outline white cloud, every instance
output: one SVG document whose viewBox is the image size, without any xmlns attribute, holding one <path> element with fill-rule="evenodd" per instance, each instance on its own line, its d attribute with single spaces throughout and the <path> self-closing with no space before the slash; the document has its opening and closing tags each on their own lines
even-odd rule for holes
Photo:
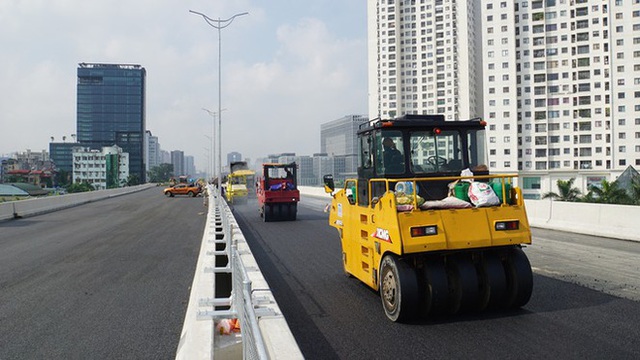
<svg viewBox="0 0 640 360">
<path fill-rule="evenodd" d="M 76 69 L 79 62 L 136 63 L 147 69 L 147 126 L 159 140 L 165 150 L 183 149 L 186 154 L 195 156 L 198 169 L 206 168 L 205 148 L 211 146 L 204 134 L 210 135 L 212 118 L 200 108 L 218 109 L 218 33 L 197 16 L 189 13 L 189 9 L 210 14 L 233 14 L 249 10 L 250 15 L 237 18 L 232 25 L 222 31 L 223 109 L 223 153 L 238 151 L 253 158 L 276 152 L 294 152 L 306 156 L 319 151 L 319 124 L 350 114 L 366 112 L 366 42 L 361 28 L 349 33 L 336 33 L 334 29 L 366 26 L 363 13 L 359 15 L 360 23 L 355 23 L 353 13 L 341 20 L 333 10 L 337 6 L 356 6 L 364 12 L 367 5 L 346 1 L 326 0 L 312 10 L 283 1 L 270 1 L 268 7 L 257 1 L 219 2 L 212 8 L 199 1 L 145 0 L 108 0 L 81 1 L 69 0 L 32 1 L 4 0 L 0 2 L 0 47 L 12 50 L 0 52 L 0 155 L 18 151 L 47 149 L 50 136 L 59 138 L 75 133 Z M 327 9 L 322 14 L 317 8 Z"/>
<path fill-rule="evenodd" d="M 353 113 L 363 113 L 366 109 L 365 73 L 359 69 L 366 55 L 359 58 L 351 55 L 365 50 L 364 41 L 346 41 L 335 38 L 320 20 L 307 18 L 294 25 L 283 25 L 277 31 L 279 45 L 277 54 L 269 63 L 249 64 L 236 63 L 229 68 L 229 79 L 225 83 L 233 107 L 226 116 L 234 120 L 226 128 L 235 139 L 246 138 L 248 143 L 260 145 L 247 150 L 252 157 L 269 153 L 292 152 L 302 155 L 309 155 L 319 151 L 319 134 L 320 124 Z M 239 143 L 233 150 L 244 151 Z M 275 134 L 270 138 L 264 138 L 267 133 Z"/>
</svg>

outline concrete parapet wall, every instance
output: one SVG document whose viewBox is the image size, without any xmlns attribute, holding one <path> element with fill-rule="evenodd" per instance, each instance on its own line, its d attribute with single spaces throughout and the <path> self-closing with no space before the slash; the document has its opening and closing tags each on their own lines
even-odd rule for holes
<svg viewBox="0 0 640 360">
<path fill-rule="evenodd" d="M 640 241 L 640 206 L 568 202 L 546 200 L 525 200 L 528 218 L 531 226 L 535 227 L 606 237 L 628 240 Z"/>
<path fill-rule="evenodd" d="M 298 186 L 298 190 L 299 189 L 301 194 L 306 195 L 312 195 L 310 196 L 325 198 L 330 199 L 331 195 L 325 192 L 324 188 L 322 187 Z"/>
<path fill-rule="evenodd" d="M 145 184 L 141 185 L 112 189 L 101 190 L 79 193 L 43 197 L 31 198 L 22 200 L 0 203 L 0 221 L 20 217 L 34 216 L 44 213 L 103 199 L 143 190 L 156 185 L 153 184 Z"/>
<path fill-rule="evenodd" d="M 629 240 L 640 241 L 640 206 L 603 204 L 553 201 L 548 199 L 543 200 L 524 200 L 530 225 L 535 227 L 591 235 Z M 299 187 L 301 194 L 317 197 L 330 197 L 321 187 Z"/>
</svg>

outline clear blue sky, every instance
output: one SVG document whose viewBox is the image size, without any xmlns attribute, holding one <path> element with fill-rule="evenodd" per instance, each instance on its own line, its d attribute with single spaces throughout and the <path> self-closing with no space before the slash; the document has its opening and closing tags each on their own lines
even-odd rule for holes
<svg viewBox="0 0 640 360">
<path fill-rule="evenodd" d="M 223 120 L 223 159 L 229 151 L 237 151 L 248 157 L 255 158 L 269 153 L 294 152 L 300 155 L 309 155 L 320 150 L 319 134 L 320 124 L 350 114 L 367 114 L 366 0 L 277 0 L 263 1 L 245 0 L 223 1 L 169 0 L 97 0 L 85 1 L 63 0 L 1 0 L 0 5 L 0 97 L 0 155 L 28 149 L 34 151 L 47 150 L 51 136 L 60 142 L 65 135 L 68 142 L 76 129 L 76 69 L 79 62 L 121 63 L 140 64 L 147 69 L 147 128 L 158 137 L 162 148 L 169 151 L 178 149 L 196 157 L 196 166 L 206 171 L 206 154 L 211 142 L 203 134 L 211 135 L 212 118 L 201 108 L 218 109 L 218 32 L 188 10 L 202 12 L 213 18 L 228 18 L 237 13 L 249 12 L 248 16 L 239 17 L 222 32 L 222 94 Z"/>
</svg>

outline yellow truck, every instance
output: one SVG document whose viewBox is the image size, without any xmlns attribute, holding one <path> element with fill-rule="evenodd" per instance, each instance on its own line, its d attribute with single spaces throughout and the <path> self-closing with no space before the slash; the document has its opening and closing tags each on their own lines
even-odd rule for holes
<svg viewBox="0 0 640 360">
<path fill-rule="evenodd" d="M 386 316 L 393 321 L 406 321 L 418 316 L 430 317 L 467 311 L 481 311 L 487 308 L 511 308 L 525 306 L 532 294 L 533 278 L 530 264 L 522 248 L 531 243 L 531 235 L 521 190 L 515 185 L 516 174 L 490 174 L 485 164 L 485 122 L 479 119 L 460 121 L 445 121 L 442 115 L 406 115 L 399 118 L 384 121 L 377 119 L 361 125 L 358 131 L 360 165 L 357 178 L 346 179 L 342 188 L 335 189 L 332 175 L 324 176 L 325 190 L 332 193 L 329 221 L 338 231 L 342 247 L 343 268 L 346 274 L 358 279 L 379 292 Z"/>
</svg>

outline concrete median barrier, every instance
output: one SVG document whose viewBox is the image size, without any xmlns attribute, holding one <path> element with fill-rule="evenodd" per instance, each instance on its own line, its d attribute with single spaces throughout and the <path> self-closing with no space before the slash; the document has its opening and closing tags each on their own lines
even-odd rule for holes
<svg viewBox="0 0 640 360">
<path fill-rule="evenodd" d="M 0 221 L 37 215 L 70 207 L 79 205 L 90 202 L 139 191 L 155 186 L 155 184 L 143 184 L 143 185 L 78 193 L 41 197 L 37 197 L 14 201 L 0 203 Z"/>
</svg>

